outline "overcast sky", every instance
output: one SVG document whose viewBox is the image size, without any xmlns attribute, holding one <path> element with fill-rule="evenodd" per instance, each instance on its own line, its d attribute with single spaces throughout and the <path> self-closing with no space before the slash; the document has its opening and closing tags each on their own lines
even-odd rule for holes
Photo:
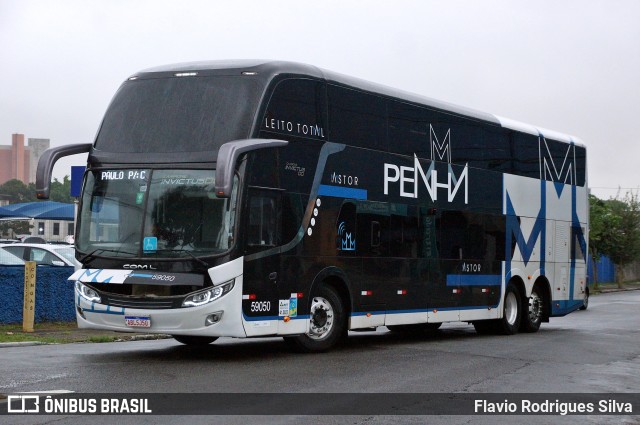
<svg viewBox="0 0 640 425">
<path fill-rule="evenodd" d="M 640 187 L 640 141 L 635 133 L 640 123 L 640 1 L 582 0 L 489 1 L 485 0 L 411 1 L 273 1 L 56 0 L 0 0 L 0 144 L 10 144 L 12 133 L 24 133 L 26 138 L 51 138 L 51 145 L 92 142 L 108 103 L 122 81 L 138 70 L 158 65 L 201 60 L 260 58 L 298 61 L 577 136 L 588 146 L 589 184 L 601 199 L 616 195 L 615 187 L 632 188 Z M 69 174 L 69 161 L 55 168 L 54 176 Z"/>
</svg>

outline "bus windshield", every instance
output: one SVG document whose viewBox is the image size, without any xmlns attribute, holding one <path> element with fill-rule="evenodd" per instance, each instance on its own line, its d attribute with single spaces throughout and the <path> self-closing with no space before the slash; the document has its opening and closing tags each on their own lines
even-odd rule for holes
<svg viewBox="0 0 640 425">
<path fill-rule="evenodd" d="M 252 121 L 261 91 L 258 83 L 251 79 L 235 76 L 217 76 L 213 77 L 156 78 L 128 81 L 123 84 L 112 101 L 106 113 L 95 143 L 96 149 L 109 152 L 151 153 L 188 152 L 199 152 L 210 151 L 228 141 L 246 138 L 250 133 Z"/>
<path fill-rule="evenodd" d="M 115 170 L 95 170 L 87 173 L 79 218 L 77 244 L 79 252 L 107 257 L 168 258 L 189 258 L 215 255 L 227 251 L 232 244 L 235 218 L 236 182 L 231 198 L 217 198 L 214 190 L 215 170 L 179 170 L 119 169 Z"/>
</svg>

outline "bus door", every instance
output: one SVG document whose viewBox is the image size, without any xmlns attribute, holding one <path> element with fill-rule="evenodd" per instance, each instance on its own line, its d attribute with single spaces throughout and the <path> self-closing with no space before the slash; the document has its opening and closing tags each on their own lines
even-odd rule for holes
<svg viewBox="0 0 640 425">
<path fill-rule="evenodd" d="M 279 319 L 278 284 L 280 277 L 280 254 L 276 248 L 281 245 L 282 223 L 282 190 L 266 188 L 256 188 L 250 187 L 247 202 L 244 222 L 245 236 L 245 259 L 243 285 L 243 315 L 246 322 L 245 327 L 248 336 L 276 334 L 277 330 L 277 320 Z"/>
</svg>

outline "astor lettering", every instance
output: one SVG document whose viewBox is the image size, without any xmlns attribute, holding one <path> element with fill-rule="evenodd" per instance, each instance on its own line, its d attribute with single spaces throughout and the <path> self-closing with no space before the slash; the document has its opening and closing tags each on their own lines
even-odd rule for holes
<svg viewBox="0 0 640 425">
<path fill-rule="evenodd" d="M 347 186 L 358 186 L 358 177 L 349 175 L 339 174 L 335 172 L 334 171 L 331 175 L 331 183 L 334 184 L 342 185 Z"/>
</svg>

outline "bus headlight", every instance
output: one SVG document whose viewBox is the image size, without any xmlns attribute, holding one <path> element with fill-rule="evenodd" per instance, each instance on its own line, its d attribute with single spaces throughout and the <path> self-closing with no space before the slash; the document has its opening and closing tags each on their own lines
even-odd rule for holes
<svg viewBox="0 0 640 425">
<path fill-rule="evenodd" d="M 184 298 L 182 305 L 184 307 L 194 307 L 201 306 L 214 301 L 220 298 L 231 290 L 234 285 L 234 280 L 227 281 L 228 282 L 193 293 Z"/>
<path fill-rule="evenodd" d="M 77 291 L 86 301 L 100 303 L 101 299 L 97 291 L 85 285 L 78 281 L 77 280 L 75 285 Z"/>
</svg>

